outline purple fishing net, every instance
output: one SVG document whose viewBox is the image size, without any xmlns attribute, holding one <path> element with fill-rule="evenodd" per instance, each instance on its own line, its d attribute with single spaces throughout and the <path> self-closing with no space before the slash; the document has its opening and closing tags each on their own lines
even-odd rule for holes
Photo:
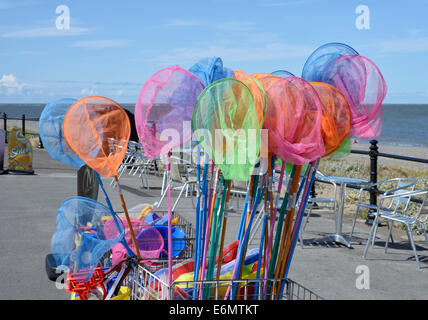
<svg viewBox="0 0 428 320">
<path fill-rule="evenodd" d="M 348 102 L 351 113 L 351 128 L 349 136 L 354 138 L 369 139 L 378 137 L 382 128 L 382 103 L 386 95 L 387 87 L 384 78 L 376 65 L 369 59 L 360 55 L 347 55 L 338 58 L 329 64 L 329 66 L 322 75 L 321 81 L 335 86 L 345 97 Z"/>
<path fill-rule="evenodd" d="M 141 90 L 135 109 L 135 119 L 138 135 L 143 146 L 145 153 L 149 158 L 153 159 L 161 155 L 165 155 L 172 149 L 184 144 L 190 140 L 192 135 L 191 124 L 193 108 L 199 95 L 203 90 L 204 86 L 200 79 L 192 73 L 178 66 L 173 66 L 161 70 L 157 72 L 146 81 Z"/>
<path fill-rule="evenodd" d="M 358 55 L 357 51 L 348 45 L 341 43 L 334 42 L 325 44 L 316 49 L 309 57 L 306 61 L 302 71 L 302 78 L 307 81 L 316 82 L 321 82 L 321 78 L 331 62 L 340 57 L 346 55 Z"/>
</svg>

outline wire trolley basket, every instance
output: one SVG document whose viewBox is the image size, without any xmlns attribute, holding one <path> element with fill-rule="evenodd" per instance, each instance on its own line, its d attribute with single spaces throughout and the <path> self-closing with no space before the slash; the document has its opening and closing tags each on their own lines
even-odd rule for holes
<svg viewBox="0 0 428 320">
<path fill-rule="evenodd" d="M 173 210 L 172 215 L 172 220 L 176 222 L 173 225 L 172 239 L 173 255 L 173 265 L 193 258 L 195 244 L 195 230 L 192 226 L 191 222 Z M 160 269 L 165 268 L 167 264 L 167 255 L 164 251 L 158 259 L 154 259 L 142 260 L 143 265 L 152 272 L 156 272 Z M 164 223 L 154 225 L 161 233 L 164 239 L 164 248 L 167 249 L 168 236 L 167 231 L 168 225 L 166 220 Z M 167 215 L 167 211 L 157 211 L 156 212 L 161 218 Z"/>
<path fill-rule="evenodd" d="M 294 281 L 289 279 L 251 279 L 199 281 L 185 281 L 173 282 L 171 286 L 167 284 L 166 280 L 150 271 L 143 265 L 139 264 L 128 276 L 126 281 L 131 290 L 130 296 L 131 300 L 189 300 L 198 299 L 202 296 L 207 300 L 224 300 L 227 291 L 229 287 L 236 289 L 236 300 L 323 300 L 323 298 L 317 294 Z M 200 293 L 203 287 L 203 295 Z"/>
</svg>

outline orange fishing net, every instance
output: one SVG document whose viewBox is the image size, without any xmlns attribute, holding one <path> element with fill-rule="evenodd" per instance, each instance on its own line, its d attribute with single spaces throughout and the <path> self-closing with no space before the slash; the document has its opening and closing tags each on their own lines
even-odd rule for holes
<svg viewBox="0 0 428 320">
<path fill-rule="evenodd" d="M 281 79 L 281 77 L 268 73 L 258 72 L 260 73 L 255 73 L 250 76 L 257 79 L 262 83 L 265 91 L 269 88 L 270 85 L 279 79 Z"/>
<path fill-rule="evenodd" d="M 266 104 L 266 100 L 265 89 L 261 82 L 257 79 L 251 76 L 247 75 L 244 71 L 240 70 L 233 70 L 233 78 L 239 80 L 246 85 L 249 89 L 253 97 L 260 125 L 261 128 L 264 121 Z"/>
<path fill-rule="evenodd" d="M 348 135 L 351 127 L 351 117 L 349 105 L 344 96 L 334 87 L 328 84 L 319 82 L 309 82 L 317 92 L 322 104 L 321 131 L 325 146 L 325 152 L 324 157 L 328 156 L 336 150 L 342 143 Z"/>
<path fill-rule="evenodd" d="M 128 116 L 122 107 L 114 101 L 108 98 L 97 96 L 90 96 L 81 99 L 74 103 L 67 112 L 64 118 L 63 124 L 64 136 L 71 149 L 90 167 L 104 177 L 117 176 L 117 170 L 122 162 L 126 152 L 130 134 L 130 124 Z"/>
</svg>

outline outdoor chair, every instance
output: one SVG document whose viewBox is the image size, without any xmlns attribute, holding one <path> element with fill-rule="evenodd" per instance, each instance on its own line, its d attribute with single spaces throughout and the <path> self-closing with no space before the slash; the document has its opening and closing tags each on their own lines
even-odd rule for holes
<svg viewBox="0 0 428 320">
<path fill-rule="evenodd" d="M 172 211 L 174 211 L 180 200 L 185 191 L 185 197 L 189 197 L 189 194 L 193 196 L 193 193 L 196 189 L 197 181 L 195 173 L 196 171 L 196 164 L 194 164 L 188 156 L 188 154 L 184 154 L 181 152 L 180 156 L 172 155 L 170 158 L 171 163 L 170 172 L 170 182 L 166 181 L 166 175 L 164 175 L 164 181 L 162 189 L 161 196 L 160 200 L 154 203 L 154 206 L 159 207 L 162 203 L 167 193 L 168 187 L 169 182 L 172 190 L 180 190 L 179 194 L 172 207 Z M 193 200 L 192 196 L 192 203 L 194 206 Z"/>
<path fill-rule="evenodd" d="M 124 173 L 128 171 L 128 175 L 136 176 L 138 173 L 138 177 L 141 178 L 142 186 L 150 190 L 148 179 L 148 175 L 150 169 L 151 171 L 155 166 L 155 160 L 151 160 L 145 157 L 143 148 L 141 144 L 133 141 L 129 141 L 127 151 L 125 155 L 124 159 L 121 165 L 118 170 L 118 180 L 122 177 Z M 110 184 L 113 188 L 117 185 L 113 178 Z"/>
<path fill-rule="evenodd" d="M 393 223 L 399 223 L 404 225 L 417 263 L 419 268 L 421 268 L 421 264 L 418 257 L 413 235 L 414 232 L 423 232 L 427 243 L 428 243 L 428 238 L 426 230 L 426 224 L 428 216 L 428 200 L 427 202 L 428 189 L 421 190 L 416 190 L 399 194 L 398 196 L 394 194 L 382 197 L 380 201 L 379 208 L 383 208 L 384 202 L 393 200 L 395 203 L 395 207 L 389 210 L 378 209 L 375 213 L 375 218 L 364 250 L 363 257 L 366 258 L 367 252 L 371 241 L 373 248 L 377 225 L 381 219 L 385 220 L 388 224 L 388 234 L 385 245 L 385 254 L 387 251 L 390 236 L 392 231 Z M 408 205 L 405 206 L 405 210 L 400 209 L 400 204 L 409 202 L 413 197 L 417 197 L 421 201 L 417 205 L 417 210 L 412 214 L 409 209 Z"/>
<path fill-rule="evenodd" d="M 315 197 L 309 196 L 308 201 L 306 207 L 307 215 L 306 213 L 306 218 L 304 223 L 301 227 L 300 236 L 300 244 L 303 249 L 303 234 L 313 209 L 331 209 L 333 213 L 336 213 L 337 205 L 337 185 L 335 182 L 327 180 L 323 180 L 324 183 L 330 184 L 333 188 L 332 197 Z M 326 177 L 322 172 L 317 170 L 316 174 L 316 178 L 319 177 Z"/>
<path fill-rule="evenodd" d="M 372 212 L 380 210 L 383 211 L 389 211 L 400 210 L 405 211 L 409 205 L 410 199 L 398 197 L 389 197 L 391 195 L 398 195 L 402 193 L 414 190 L 417 180 L 413 178 L 402 177 L 400 178 L 394 178 L 385 180 L 362 187 L 359 191 L 359 197 L 356 204 L 357 208 L 354 214 L 352 228 L 351 227 L 350 237 L 352 237 L 358 215 L 359 213 L 368 214 Z M 379 198 L 379 206 L 366 203 L 362 200 L 363 191 L 369 191 L 373 187 L 379 188 L 383 186 L 388 189 L 384 190 L 382 195 Z M 386 195 L 390 201 L 385 202 L 383 199 Z"/>
</svg>

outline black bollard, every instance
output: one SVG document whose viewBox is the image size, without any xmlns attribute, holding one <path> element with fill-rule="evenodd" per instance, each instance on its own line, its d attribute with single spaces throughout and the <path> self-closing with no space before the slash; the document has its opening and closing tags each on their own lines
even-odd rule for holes
<svg viewBox="0 0 428 320">
<path fill-rule="evenodd" d="M 370 149 L 369 153 L 370 159 L 370 182 L 373 183 L 377 183 L 377 173 L 378 151 L 378 147 L 377 145 L 378 141 L 376 140 L 371 140 L 370 143 Z M 377 200 L 378 190 L 376 186 L 372 186 L 369 191 L 370 195 L 370 204 L 373 205 L 377 205 Z M 374 215 L 369 213 L 367 217 L 366 224 L 371 225 L 372 225 L 374 219 Z M 370 213 L 371 212 L 375 211 L 372 209 L 370 209 Z"/>
<path fill-rule="evenodd" d="M 5 134 L 5 141 L 6 145 L 8 143 L 7 138 L 7 115 L 5 112 L 3 115 L 3 119 Z"/>
<path fill-rule="evenodd" d="M 25 114 L 23 114 L 22 117 L 22 133 L 25 137 Z"/>
</svg>

